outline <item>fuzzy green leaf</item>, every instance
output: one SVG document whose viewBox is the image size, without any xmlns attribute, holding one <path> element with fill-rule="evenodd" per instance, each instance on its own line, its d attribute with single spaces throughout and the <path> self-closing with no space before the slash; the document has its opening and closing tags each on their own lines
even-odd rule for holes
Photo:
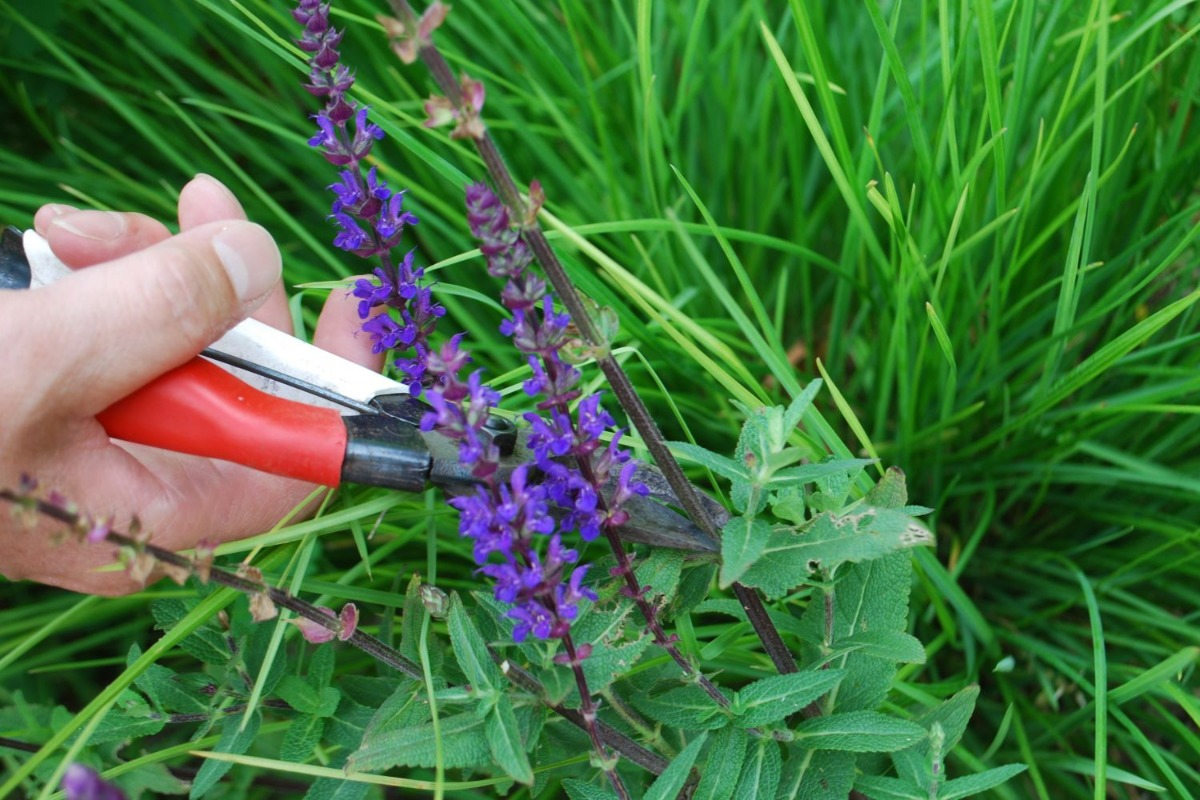
<svg viewBox="0 0 1200 800">
<path fill-rule="evenodd" d="M 651 785 L 643 796 L 643 800 L 670 800 L 676 796 L 687 780 L 692 767 L 696 760 L 707 738 L 707 733 L 702 733 L 691 741 L 685 749 L 673 758 L 668 766 Z"/>
<path fill-rule="evenodd" d="M 283 676 L 276 688 L 276 694 L 295 710 L 303 713 L 326 717 L 333 714 L 340 698 L 340 692 L 336 689 L 326 686 L 319 690 L 315 689 L 306 681 L 294 675 Z"/>
<path fill-rule="evenodd" d="M 652 642 L 651 636 L 647 632 L 636 639 L 617 646 L 608 645 L 602 641 L 593 643 L 592 653 L 583 663 L 584 674 L 590 691 L 597 693 L 604 690 L 616 680 L 624 676 L 635 665 Z"/>
<path fill-rule="evenodd" d="M 818 569 L 831 570 L 844 563 L 859 563 L 878 559 L 907 548 L 933 544 L 933 536 L 925 526 L 913 518 L 894 510 L 871 507 L 856 507 L 853 512 L 842 514 L 824 512 L 815 517 L 808 526 L 798 531 L 773 531 L 757 562 L 742 575 L 742 583 L 762 589 L 771 599 L 782 596 Z"/>
<path fill-rule="evenodd" d="M 956 800 L 985 792 L 1009 780 L 1027 769 L 1025 764 L 1009 764 L 979 773 L 950 780 L 939 789 L 937 796 L 939 800 Z M 1159 787 L 1158 791 L 1164 791 L 1165 787 Z"/>
<path fill-rule="evenodd" d="M 515 780 L 526 785 L 533 784 L 533 770 L 528 757 L 528 749 L 523 742 L 519 723 L 508 695 L 503 693 L 487 715 L 486 728 L 486 735 L 494 763 Z"/>
<path fill-rule="evenodd" d="M 804 721 L 794 730 L 795 742 L 800 748 L 835 750 L 855 752 L 892 752 L 909 746 L 926 737 L 927 731 L 916 723 L 872 711 L 856 711 L 819 717 Z"/>
<path fill-rule="evenodd" d="M 907 781 L 892 777 L 876 776 L 862 776 L 854 783 L 854 789 L 872 800 L 928 800 L 929 796 L 928 791 Z"/>
<path fill-rule="evenodd" d="M 772 488 L 803 485 L 834 476 L 844 477 L 844 475 L 860 469 L 865 466 L 875 463 L 873 459 L 829 459 L 817 463 L 782 469 L 776 472 L 768 481 L 767 485 Z"/>
<path fill-rule="evenodd" d="M 894 466 L 888 468 L 878 482 L 869 490 L 864 499 L 865 504 L 882 508 L 899 509 L 905 507 L 908 502 L 908 497 L 905 473 L 899 468 Z"/>
<path fill-rule="evenodd" d="M 614 800 L 618 797 L 609 784 L 599 785 L 576 779 L 566 779 L 562 785 L 571 800 Z"/>
<path fill-rule="evenodd" d="M 772 739 L 764 738 L 751 742 L 749 746 L 749 754 L 743 765 L 741 775 L 733 797 L 739 800 L 758 800 L 758 798 L 773 798 L 780 782 L 782 771 L 782 758 L 779 745 Z"/>
<path fill-rule="evenodd" d="M 205 624 L 196 629 L 179 643 L 179 647 L 204 663 L 218 666 L 227 664 L 232 656 L 224 634 L 211 625 Z M 151 612 L 159 629 L 165 631 L 172 629 L 189 613 L 196 603 L 189 604 L 173 598 L 167 598 L 154 601 L 151 605 Z"/>
<path fill-rule="evenodd" d="M 861 655 L 903 663 L 923 664 L 926 660 L 926 653 L 919 639 L 909 634 L 898 631 L 881 631 L 867 630 L 839 640 L 836 652 L 853 651 Z"/>
<path fill-rule="evenodd" d="M 135 681 L 135 685 L 146 693 L 147 697 L 165 711 L 173 713 L 205 713 L 209 708 L 209 698 L 190 690 L 191 680 L 181 680 L 175 671 L 159 664 L 151 664 Z M 134 660 L 142 655 L 140 649 L 135 646 L 131 650 L 130 656 Z M 211 685 L 210 678 L 207 683 Z"/>
<path fill-rule="evenodd" d="M 436 760 L 435 735 L 431 721 L 422 724 L 399 728 L 366 737 L 361 747 L 348 759 L 347 766 L 352 771 L 379 772 L 397 766 L 432 767 Z M 487 734 L 485 718 L 472 711 L 441 718 L 439 728 L 444 766 L 448 768 L 480 767 L 491 763 L 492 756 Z"/>
<path fill-rule="evenodd" d="M 468 615 L 458 594 L 452 592 L 447 623 L 455 657 L 467 681 L 475 691 L 484 694 L 492 692 L 502 680 L 500 670 L 490 658 L 485 641 Z"/>
<path fill-rule="evenodd" d="M 635 565 L 635 575 L 640 586 L 650 586 L 649 599 L 662 598 L 658 602 L 664 605 L 671 603 L 678 592 L 683 562 L 683 552 L 664 548 L 656 548 L 646 558 Z"/>
<path fill-rule="evenodd" d="M 711 698 L 696 686 L 689 685 L 670 690 L 662 695 L 641 698 L 637 705 L 638 710 L 650 717 L 671 727 L 687 730 L 715 730 L 723 727 L 730 722 L 729 716 L 715 704 Z"/>
<path fill-rule="evenodd" d="M 743 516 L 732 518 L 723 528 L 721 534 L 721 552 L 722 560 L 719 579 L 721 588 L 727 588 L 739 579 L 755 562 L 766 546 L 771 534 L 771 525 L 763 520 Z"/>
<path fill-rule="evenodd" d="M 425 701 L 421 688 L 416 682 L 406 678 L 401 680 L 394 691 L 372 715 L 364 730 L 363 740 L 371 740 L 388 735 L 397 730 L 405 729 L 425 722 L 429 717 L 428 705 Z"/>
<path fill-rule="evenodd" d="M 960 740 L 973 713 L 980 690 L 979 685 L 970 685 L 914 721 L 928 732 L 924 738 L 913 746 L 892 754 L 892 759 L 899 777 L 928 789 L 932 777 L 929 772 L 931 741 L 929 733 L 935 723 L 941 726 L 943 742 L 941 756 L 950 751 Z"/>
<path fill-rule="evenodd" d="M 106 713 L 88 739 L 88 744 L 94 746 L 111 742 L 118 742 L 153 735 L 161 731 L 165 725 L 165 717 L 152 709 L 143 696 L 134 691 L 127 689 L 122 691 L 113 707 Z"/>
<path fill-rule="evenodd" d="M 747 749 L 748 735 L 745 729 L 729 726 L 714 734 L 701 778 L 692 800 L 729 800 L 735 790 Z"/>
<path fill-rule="evenodd" d="M 336 649 L 331 647 L 317 647 L 312 649 L 312 656 L 308 666 L 306 677 L 309 684 L 318 689 L 329 686 L 332 679 L 336 658 Z"/>
<path fill-rule="evenodd" d="M 822 385 L 822 380 L 818 378 L 811 381 L 793 400 L 788 406 L 782 417 L 781 423 L 785 437 L 798 427 L 804 414 L 811 406 Z"/>
<path fill-rule="evenodd" d="M 857 774 L 855 754 L 842 751 L 802 751 L 793 745 L 789 745 L 789 756 L 786 762 L 779 796 L 796 800 L 826 800 L 833 797 L 842 798 L 849 796 Z"/>
<path fill-rule="evenodd" d="M 239 713 L 225 717 L 221 738 L 214 748 L 214 752 L 240 755 L 245 753 L 257 737 L 261 721 L 261 713 L 256 710 L 247 716 Z M 206 759 L 197 772 L 192 784 L 189 796 L 190 800 L 198 800 L 214 787 L 233 765 L 230 761 Z"/>
<path fill-rule="evenodd" d="M 323 717 L 312 714 L 304 714 L 296 717 L 287 731 L 280 749 L 280 759 L 297 763 L 306 763 L 312 756 L 314 751 L 320 742 L 325 726 L 325 721 Z"/>
<path fill-rule="evenodd" d="M 671 450 L 685 460 L 699 464 L 728 479 L 747 481 L 751 478 L 750 472 L 742 465 L 730 458 L 716 454 L 704 448 L 689 443 L 672 441 L 667 443 Z"/>
<path fill-rule="evenodd" d="M 837 686 L 845 675 L 839 668 L 772 676 L 751 683 L 737 692 L 734 699 L 732 709 L 735 716 L 734 724 L 743 728 L 748 728 L 771 725 L 800 710 Z"/>
<path fill-rule="evenodd" d="M 368 791 L 372 788 L 371 784 L 359 781 L 354 781 L 331 778 L 316 778 L 302 800 L 363 800 Z"/>
</svg>

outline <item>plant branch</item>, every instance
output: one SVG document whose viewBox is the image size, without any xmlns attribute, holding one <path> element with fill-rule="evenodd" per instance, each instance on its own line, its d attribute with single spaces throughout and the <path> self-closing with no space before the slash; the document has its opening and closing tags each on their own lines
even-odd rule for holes
<svg viewBox="0 0 1200 800">
<path fill-rule="evenodd" d="M 287 609 L 335 633 L 342 633 L 341 620 L 325 613 L 319 608 L 280 589 L 253 581 L 213 566 L 208 575 L 214 583 L 251 595 L 265 593 L 276 605 Z M 509 661 L 489 646 L 489 653 L 514 685 L 539 698 L 547 707 L 587 733 L 589 725 L 579 712 L 547 701 L 544 687 L 532 674 Z M 597 718 L 595 722 L 601 740 L 621 756 L 657 775 L 667 767 L 667 761 Z M 421 667 L 381 640 L 358 629 L 345 641 L 378 661 L 415 680 L 424 680 Z M 91 524 L 78 513 L 53 503 L 5 488 L 0 488 L 0 501 L 6 501 L 23 510 L 31 510 L 65 524 L 75 530 L 86 530 Z M 176 553 L 109 529 L 104 540 L 122 547 L 134 548 L 171 567 L 191 573 L 196 568 L 192 560 Z M 18 748 L 21 743 L 0 739 L 0 745 Z"/>
</svg>

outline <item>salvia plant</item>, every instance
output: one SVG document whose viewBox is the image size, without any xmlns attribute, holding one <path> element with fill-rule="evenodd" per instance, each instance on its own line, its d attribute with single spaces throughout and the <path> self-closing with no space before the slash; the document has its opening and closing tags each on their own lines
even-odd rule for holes
<svg viewBox="0 0 1200 800">
<path fill-rule="evenodd" d="M 980 689 L 971 686 L 932 708 L 915 711 L 891 691 L 901 665 L 924 662 L 923 644 L 909 634 L 910 549 L 934 543 L 921 518 L 929 509 L 910 503 L 903 472 L 855 457 L 815 421 L 820 381 L 813 381 L 785 407 L 741 407 L 742 433 L 726 454 L 663 438 L 614 354 L 616 316 L 579 293 L 538 225 L 545 192 L 535 180 L 522 194 L 488 131 L 484 83 L 453 71 L 434 42 L 450 8 L 436 1 L 419 14 L 401 0 L 380 21 L 402 63 L 426 65 L 436 86 L 424 123 L 475 145 L 488 172 L 463 188 L 462 217 L 474 237 L 491 283 L 506 314 L 499 326 L 527 368 L 508 412 L 462 332 L 441 329 L 446 312 L 405 234 L 419 219 L 405 207 L 406 192 L 382 179 L 373 149 L 389 145 L 371 107 L 355 96 L 355 73 L 339 51 L 346 31 L 334 26 L 329 2 L 303 0 L 292 10 L 309 73 L 305 88 L 321 103 L 309 145 L 327 161 L 331 244 L 363 262 L 348 290 L 358 299 L 362 333 L 427 409 L 419 426 L 451 439 L 474 488 L 448 500 L 474 559 L 475 588 L 447 593 L 415 575 L 395 608 L 321 607 L 265 582 L 260 566 L 222 564 L 208 547 L 180 555 L 155 547 L 137 530 L 120 531 L 30 481 L 1 495 L 21 513 L 53 516 L 80 538 L 117 545 L 129 570 L 146 577 L 156 565 L 195 592 L 156 602 L 153 615 L 164 636 L 154 648 L 181 651 L 173 667 L 153 661 L 105 699 L 111 708 L 73 741 L 81 761 L 60 776 L 67 797 L 112 797 L 182 790 L 173 775 L 119 761 L 120 744 L 184 724 L 209 757 L 189 781 L 190 797 L 214 796 L 238 781 L 235 762 L 265 764 L 305 778 L 306 798 L 365 798 L 380 781 L 440 795 L 456 792 L 580 798 L 959 798 L 986 791 L 1022 771 L 1020 764 L 960 775 L 946 774 L 947 753 L 960 742 Z M 721 544 L 711 557 L 627 544 L 621 537 L 630 498 L 648 495 L 638 464 L 653 459 L 693 522 Z M 764 654 L 740 672 L 713 672 L 694 632 L 697 618 L 757 636 Z M 491 415 L 515 413 L 527 431 L 528 462 L 506 471 L 487 429 Z M 696 495 L 677 459 L 717 479 L 725 509 Z M 335 663 L 352 646 L 375 660 L 376 670 L 334 678 Z M 300 637 L 286 639 L 287 626 L 269 623 L 283 608 Z M 21 768 L 49 780 L 44 755 Z M 223 608 L 219 586 L 237 589 L 242 600 Z M 269 732 L 282 733 L 272 753 L 256 745 Z M 127 663 L 140 665 L 147 655 L 134 646 Z"/>
</svg>

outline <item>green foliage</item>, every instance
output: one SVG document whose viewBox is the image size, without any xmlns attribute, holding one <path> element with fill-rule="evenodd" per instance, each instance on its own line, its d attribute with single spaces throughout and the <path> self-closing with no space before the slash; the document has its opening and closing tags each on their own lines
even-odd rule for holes
<svg viewBox="0 0 1200 800">
<path fill-rule="evenodd" d="M 721 564 L 639 552 L 637 564 L 684 651 L 733 701 L 778 678 L 729 588 L 739 579 L 771 595 L 767 610 L 807 675 L 839 674 L 838 684 L 798 711 L 764 722 L 779 738 L 744 728 L 671 665 L 600 564 L 591 573 L 602 599 L 584 610 L 576 630 L 595 647 L 587 678 L 603 691 L 601 717 L 679 764 L 686 752 L 699 797 L 908 797 L 1085 798 L 1134 792 L 1200 796 L 1196 685 L 1200 435 L 1196 289 L 1200 8 L 1182 0 L 1055 3 L 927 0 L 903 3 L 522 0 L 512 4 L 458 3 L 435 38 L 454 64 L 488 83 L 485 115 L 522 187 L 535 176 L 548 190 L 546 225 L 574 280 L 621 321 L 611 344 L 692 474 L 738 514 L 724 527 Z M 435 694 L 338 643 L 311 649 L 288 630 L 276 656 L 229 594 L 158 586 L 132 598 L 84 600 L 27 584 L 0 584 L 0 735 L 44 748 L 31 754 L 0 746 L 0 796 L 37 796 L 67 756 L 107 771 L 133 796 L 182 790 L 165 767 L 189 767 L 205 796 L 274 796 L 258 775 L 313 783 L 307 797 L 358 800 L 381 791 L 351 778 L 296 773 L 313 764 L 437 780 L 429 703 L 437 702 L 446 781 L 495 780 L 486 787 L 447 785 L 446 796 L 489 796 L 533 781 L 541 796 L 612 797 L 585 758 L 589 742 L 480 654 L 480 641 L 542 679 L 547 697 L 577 707 L 575 683 L 544 644 L 507 645 L 511 623 L 483 589 L 451 516 L 425 499 L 347 488 L 322 516 L 222 548 L 228 565 L 247 557 L 326 605 L 359 602 L 365 625 L 418 663 L 423 607 L 408 580 L 417 569 L 464 600 L 425 637 Z M 315 101 L 302 91 L 285 0 L 0 0 L 1 220 L 26 227 L 43 201 L 136 210 L 170 221 L 178 188 L 197 170 L 222 178 L 281 243 L 293 287 L 361 270 L 327 247 L 327 166 L 305 146 Z M 466 331 L 476 359 L 519 413 L 527 368 L 498 333 L 494 292 L 461 218 L 461 188 L 483 172 L 469 148 L 419 124 L 431 84 L 422 68 L 400 66 L 371 22 L 379 0 L 335 0 L 359 94 L 385 121 L 377 166 L 422 219 L 411 242 L 438 281 L 449 329 Z M 324 292 L 303 288 L 291 307 L 302 331 L 310 330 Z M 272 767 L 202 760 L 187 753 L 242 748 Z M 306 573 L 285 568 L 302 539 L 320 536 Z M 241 707 L 257 683 L 263 691 L 249 718 Z M 654 779 L 625 762 L 641 793 Z"/>
</svg>

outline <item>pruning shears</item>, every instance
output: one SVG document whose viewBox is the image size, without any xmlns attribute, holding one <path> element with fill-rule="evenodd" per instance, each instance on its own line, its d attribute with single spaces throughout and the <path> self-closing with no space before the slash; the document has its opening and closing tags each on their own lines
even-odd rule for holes
<svg viewBox="0 0 1200 800">
<path fill-rule="evenodd" d="M 418 424 L 429 407 L 409 394 L 405 385 L 256 321 L 247 319 L 229 331 L 194 359 L 166 373 L 98 415 L 98 419 L 112 438 L 177 452 L 234 462 L 265 472 L 334 487 L 348 482 L 420 493 L 431 483 L 454 495 L 470 491 L 476 481 L 460 463 L 454 443 L 435 432 L 423 432 Z M 694 552 L 717 552 L 720 544 L 670 506 L 682 505 L 656 467 L 641 465 L 636 476 L 651 490 L 647 497 L 634 496 L 625 507 L 630 516 L 620 532 L 627 541 Z M 70 274 L 38 233 L 7 227 L 0 236 L 0 289 L 37 289 Z M 487 432 L 502 454 L 501 474 L 533 460 L 525 445 L 526 433 L 509 420 L 493 413 Z M 705 494 L 697 492 L 718 521 L 728 513 Z"/>
</svg>

